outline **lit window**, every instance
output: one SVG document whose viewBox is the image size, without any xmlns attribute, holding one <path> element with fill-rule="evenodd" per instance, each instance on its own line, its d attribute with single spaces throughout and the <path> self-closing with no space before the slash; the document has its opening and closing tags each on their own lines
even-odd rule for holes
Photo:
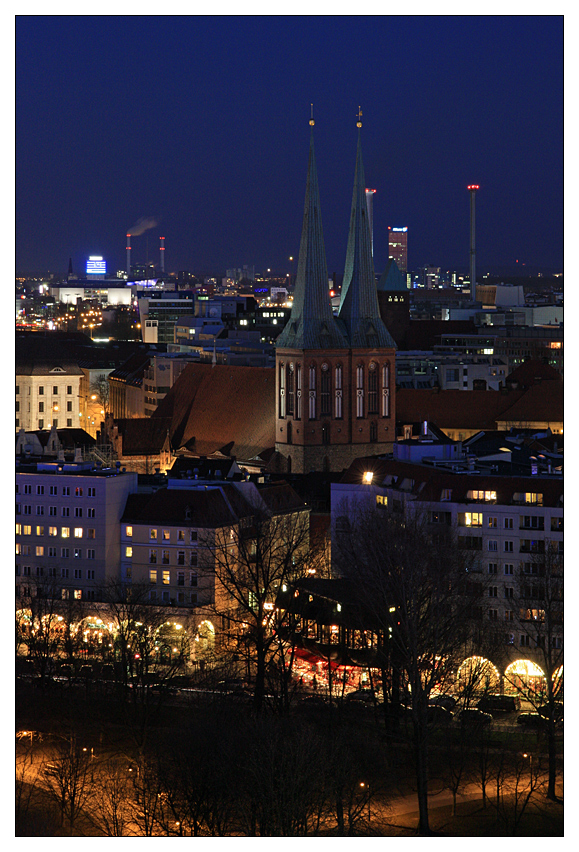
<svg viewBox="0 0 579 852">
<path fill-rule="evenodd" d="M 150 539 L 155 540 L 157 539 L 157 529 L 150 529 Z"/>
<path fill-rule="evenodd" d="M 128 537 L 132 537 L 133 533 L 133 529 L 132 526 L 126 526 L 126 536 Z"/>
<path fill-rule="evenodd" d="M 152 584 L 156 584 L 157 580 L 157 570 L 151 569 L 149 572 L 149 582 Z"/>
<path fill-rule="evenodd" d="M 131 558 L 133 554 L 133 550 L 132 546 L 127 546 L 125 549 L 125 556 L 129 558 Z"/>
<path fill-rule="evenodd" d="M 483 517 L 482 513 L 475 513 L 465 512 L 465 526 L 483 526 Z"/>
<path fill-rule="evenodd" d="M 66 527 L 62 527 L 61 530 L 61 537 L 66 538 L 70 537 L 70 528 Z"/>
<path fill-rule="evenodd" d="M 78 538 L 82 538 L 83 536 L 83 528 L 74 528 L 74 537 Z"/>
<path fill-rule="evenodd" d="M 74 598 L 77 600 L 81 600 L 82 598 L 82 590 L 78 589 L 76 590 L 74 590 Z"/>
<path fill-rule="evenodd" d="M 167 569 L 162 572 L 162 581 L 164 585 L 168 585 L 170 582 L 170 573 Z"/>
</svg>

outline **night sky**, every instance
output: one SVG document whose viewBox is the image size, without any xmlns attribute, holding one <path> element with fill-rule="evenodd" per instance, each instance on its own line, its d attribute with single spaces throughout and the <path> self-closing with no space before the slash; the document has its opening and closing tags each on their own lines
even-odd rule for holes
<svg viewBox="0 0 579 852">
<path fill-rule="evenodd" d="M 329 273 L 343 274 L 355 162 L 357 106 L 363 110 L 362 144 L 367 186 L 377 189 L 374 201 L 375 268 L 380 273 L 387 259 L 387 226 L 409 226 L 409 269 L 427 264 L 467 272 L 469 248 L 469 183 L 477 183 L 477 273 L 507 269 L 563 271 L 563 18 L 559 16 L 249 16 L 245 17 L 167 16 L 32 16 L 16 18 L 16 270 L 18 275 L 65 274 L 70 256 L 76 273 L 82 272 L 89 254 L 103 254 L 111 273 L 125 267 L 125 234 L 141 217 L 153 217 L 160 223 L 132 241 L 132 262 L 157 261 L 160 235 L 166 237 L 166 270 L 224 274 L 226 268 L 245 264 L 286 274 L 289 255 L 298 255 L 308 156 L 310 103 L 314 103 L 316 157 Z"/>
</svg>

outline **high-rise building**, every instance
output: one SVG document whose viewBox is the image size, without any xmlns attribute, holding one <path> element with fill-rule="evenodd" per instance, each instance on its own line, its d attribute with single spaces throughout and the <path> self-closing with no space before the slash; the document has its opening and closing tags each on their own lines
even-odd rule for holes
<svg viewBox="0 0 579 852">
<path fill-rule="evenodd" d="M 312 135 L 310 149 L 305 207 L 294 298 L 290 317 L 276 344 L 276 450 L 285 460 L 286 470 L 298 473 L 320 470 L 340 471 L 362 453 L 377 454 L 391 451 L 395 429 L 395 343 L 380 316 L 371 247 L 371 238 L 359 136 L 345 269 L 338 318 L 333 315 L 328 286 L 328 276 L 320 213 L 318 184 Z"/>
<path fill-rule="evenodd" d="M 389 257 L 395 260 L 398 268 L 402 273 L 406 273 L 408 268 L 407 257 L 407 227 L 389 227 L 388 242 L 389 250 Z"/>
</svg>

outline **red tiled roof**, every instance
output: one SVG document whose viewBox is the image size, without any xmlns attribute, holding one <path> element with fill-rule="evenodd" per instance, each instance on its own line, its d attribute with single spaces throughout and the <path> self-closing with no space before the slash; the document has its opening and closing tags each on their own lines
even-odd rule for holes
<svg viewBox="0 0 579 852">
<path fill-rule="evenodd" d="M 505 393 L 490 390 L 484 391 L 413 389 L 399 389 L 396 393 L 396 418 L 399 423 L 411 423 L 428 419 L 442 429 L 456 428 L 484 430 L 496 428 L 496 420 L 526 393 L 522 390 L 511 390 Z"/>
<path fill-rule="evenodd" d="M 122 457 L 133 455 L 158 455 L 164 446 L 171 423 L 169 418 L 123 418 L 114 421 L 122 438 Z"/>
<path fill-rule="evenodd" d="M 208 455 L 234 442 L 230 452 L 237 457 L 250 458 L 275 445 L 275 371 L 270 368 L 259 368 L 195 363 L 187 366 L 156 410 L 151 419 L 169 417 L 171 421 L 170 433 L 173 447 L 178 448 L 187 444 L 190 451 L 202 455 Z"/>
<path fill-rule="evenodd" d="M 558 423 L 563 422 L 564 412 L 564 386 L 562 381 L 543 381 L 530 387 L 524 393 L 522 397 L 517 400 L 496 419 L 502 422 L 516 422 L 521 424 L 542 421 Z"/>
<path fill-rule="evenodd" d="M 135 524 L 163 524 L 176 526 L 182 524 L 203 528 L 214 528 L 234 524 L 236 520 L 219 488 L 203 490 L 185 489 L 161 489 L 149 495 L 133 494 L 129 496 L 121 522 L 131 522 Z"/>
</svg>

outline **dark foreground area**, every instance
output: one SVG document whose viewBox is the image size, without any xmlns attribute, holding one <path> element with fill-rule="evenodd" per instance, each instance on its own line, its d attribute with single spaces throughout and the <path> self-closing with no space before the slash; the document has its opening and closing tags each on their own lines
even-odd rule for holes
<svg viewBox="0 0 579 852">
<path fill-rule="evenodd" d="M 107 692 L 101 684 L 39 688 L 34 680 L 18 679 L 16 691 L 16 836 L 415 836 L 419 812 L 413 777 L 412 729 L 403 718 L 394 729 L 387 726 L 379 707 L 344 701 L 329 704 L 318 697 L 303 696 L 284 714 L 267 710 L 255 717 L 249 695 L 244 690 L 151 692 L 136 695 Z M 429 808 L 432 833 L 447 836 L 563 836 L 563 804 L 545 799 L 546 758 L 541 733 L 497 727 L 493 731 L 434 725 L 430 731 Z"/>
</svg>

